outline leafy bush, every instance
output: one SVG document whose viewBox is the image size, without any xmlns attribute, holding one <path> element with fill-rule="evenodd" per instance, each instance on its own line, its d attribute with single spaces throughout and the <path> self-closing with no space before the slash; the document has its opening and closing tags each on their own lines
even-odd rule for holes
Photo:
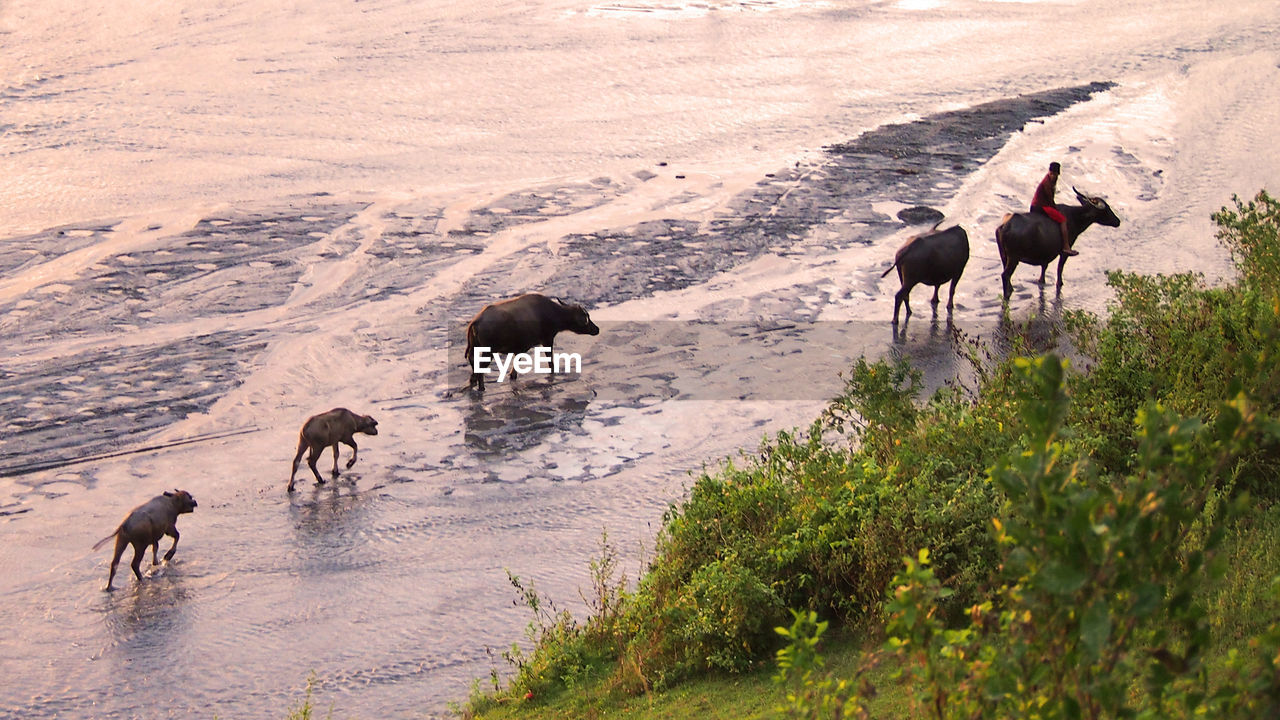
<svg viewBox="0 0 1280 720">
<path fill-rule="evenodd" d="M 1099 478 L 1092 463 L 1063 461 L 1063 425 L 1069 405 L 1061 362 L 1052 356 L 1015 363 L 1028 380 L 1018 398 L 1027 441 L 993 466 L 989 478 L 1007 494 L 1005 511 L 992 524 L 1000 550 L 999 593 L 970 609 L 967 626 L 951 629 L 938 609 L 953 592 L 938 581 L 925 549 L 894 578 L 887 607 L 888 652 L 900 656 L 915 702 L 913 718 L 1275 717 L 1280 711 L 1280 634 L 1275 623 L 1228 661 L 1228 670 L 1213 683 L 1206 660 L 1211 643 L 1210 626 L 1199 589 L 1222 577 L 1221 545 L 1236 508 L 1213 502 L 1239 454 L 1280 430 L 1241 396 L 1221 405 L 1212 425 L 1151 405 L 1139 414 L 1139 458 L 1135 472 L 1125 478 Z M 798 618 L 790 630 L 777 629 L 793 643 L 778 654 L 782 681 L 812 690 L 808 694 L 790 693 L 791 714 L 802 718 L 865 714 L 865 700 L 875 689 L 813 676 L 822 663 L 812 646 L 825 626 Z"/>
<path fill-rule="evenodd" d="M 1215 423 L 1206 424 L 1153 405 L 1141 412 L 1137 470 L 1128 477 L 1101 481 L 1088 463 L 1063 464 L 1058 439 L 1067 405 L 1061 368 L 1053 357 L 1025 363 L 1036 392 L 1023 397 L 1023 414 L 1031 431 L 1026 449 L 1012 453 L 994 467 L 990 476 L 1008 494 L 1007 522 L 994 524 L 1002 552 L 1001 591 L 994 602 L 974 606 L 968 628 L 947 631 L 932 610 L 941 593 L 920 560 L 899 577 L 888 610 L 891 649 L 916 659 L 911 679 L 919 684 L 919 709 L 929 717 L 1227 717 L 1260 717 L 1280 710 L 1274 701 L 1280 677 L 1273 676 L 1258 686 L 1229 682 L 1213 687 L 1205 660 L 1210 643 L 1209 623 L 1197 590 L 1221 577 L 1220 545 L 1232 513 L 1226 506 L 1205 513 L 1240 453 L 1276 429 L 1274 423 L 1258 414 L 1242 396 L 1220 406 Z M 1256 668 L 1253 680 L 1265 681 L 1266 669 Z M 1145 693 L 1130 692 L 1140 678 Z"/>
<path fill-rule="evenodd" d="M 1100 465 L 1123 472 L 1135 462 L 1137 445 L 1132 423 L 1139 409 L 1156 399 L 1171 410 L 1190 415 L 1210 415 L 1225 393 L 1245 392 L 1269 415 L 1280 411 L 1280 323 L 1280 204 L 1263 191 L 1255 201 L 1216 213 L 1220 239 L 1228 246 L 1241 271 L 1240 283 L 1225 288 L 1206 288 L 1198 275 L 1144 276 L 1115 272 L 1108 275 L 1117 296 L 1105 321 L 1076 313 L 1071 319 L 1077 342 L 1092 362 L 1088 372 L 1074 381 L 1073 425 L 1085 434 Z M 1280 500 L 1280 448 L 1273 443 L 1256 447 L 1243 459 L 1237 487 L 1269 502 Z"/>
<path fill-rule="evenodd" d="M 1233 198 L 1236 210 L 1224 208 L 1214 215 L 1213 219 L 1219 225 L 1218 238 L 1230 249 L 1234 261 L 1241 274 L 1240 283 L 1244 288 L 1275 298 L 1280 287 L 1280 245 L 1277 241 L 1277 230 L 1280 226 L 1280 201 L 1271 197 L 1265 190 L 1259 192 L 1253 201 L 1243 202 L 1237 197 Z"/>
<path fill-rule="evenodd" d="M 508 580 L 517 593 L 517 602 L 527 607 L 533 616 L 526 628 L 526 638 L 532 650 L 527 651 L 515 642 L 502 656 L 517 671 L 508 684 L 507 695 L 535 701 L 604 676 L 620 653 L 625 641 L 621 624 L 621 613 L 627 601 L 625 581 L 617 576 L 617 552 L 605 533 L 601 538 L 600 556 L 590 563 L 592 586 L 590 596 L 582 596 L 590 612 L 585 622 L 578 621 L 569 611 L 557 608 L 553 601 L 539 593 L 533 583 L 508 572 Z M 476 683 L 469 704 L 472 715 L 494 704 Z M 494 694 L 502 691 L 496 668 L 490 678 Z"/>
<path fill-rule="evenodd" d="M 805 608 L 839 617 L 844 624 L 871 622 L 877 617 L 883 590 L 907 548 L 927 543 L 937 548 L 939 562 L 963 589 L 952 608 L 958 611 L 992 572 L 995 546 L 983 527 L 998 505 L 993 487 L 985 479 L 985 469 L 1009 428 L 974 411 L 973 404 L 956 391 L 944 391 L 917 408 L 918 376 L 906 362 L 857 362 L 843 392 L 805 433 L 781 433 L 742 466 L 728 462 L 717 472 L 700 475 L 682 506 L 668 510 L 657 545 L 657 556 L 632 599 L 627 615 L 633 636 L 627 655 L 645 678 L 633 686 L 665 685 L 699 671 L 741 671 L 760 661 L 777 643 L 769 629 L 786 618 L 785 608 Z"/>
</svg>

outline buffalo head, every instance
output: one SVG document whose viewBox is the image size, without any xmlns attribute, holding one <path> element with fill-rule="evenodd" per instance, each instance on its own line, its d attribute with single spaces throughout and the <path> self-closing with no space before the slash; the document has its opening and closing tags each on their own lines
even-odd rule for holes
<svg viewBox="0 0 1280 720">
<path fill-rule="evenodd" d="M 592 322 L 587 311 L 580 305 L 571 305 L 555 297 L 555 301 L 566 311 L 568 320 L 566 329 L 579 334 L 594 336 L 600 333 L 599 327 Z"/>
<path fill-rule="evenodd" d="M 1104 226 L 1115 227 L 1120 226 L 1120 221 L 1104 199 L 1100 197 L 1085 195 L 1073 186 L 1072 189 L 1075 193 L 1077 199 L 1085 210 L 1090 221 Z"/>
<path fill-rule="evenodd" d="M 163 496 L 170 498 L 173 505 L 179 514 L 191 513 L 199 505 L 190 493 L 183 490 L 176 489 L 172 492 L 164 491 Z"/>
</svg>

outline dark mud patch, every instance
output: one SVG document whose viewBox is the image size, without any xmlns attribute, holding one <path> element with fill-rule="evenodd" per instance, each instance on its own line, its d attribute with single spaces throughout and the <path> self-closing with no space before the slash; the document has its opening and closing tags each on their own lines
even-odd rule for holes
<svg viewBox="0 0 1280 720">
<path fill-rule="evenodd" d="M 401 205 L 379 218 L 383 226 L 366 248 L 365 253 L 376 261 L 370 267 L 362 268 L 348 285 L 364 293 L 360 299 L 372 301 L 409 293 L 420 286 L 424 278 L 438 276 L 447 272 L 448 266 L 484 251 L 489 232 L 470 231 L 450 232 L 442 230 L 441 223 L 444 217 L 444 208 L 434 204 L 410 203 Z"/>
<path fill-rule="evenodd" d="M 939 223 L 944 219 L 944 214 L 940 211 L 930 207 L 924 206 L 916 206 L 901 210 L 897 214 L 898 219 L 908 225 L 931 225 Z"/>
<path fill-rule="evenodd" d="M 798 252 L 816 227 L 824 227 L 823 245 L 833 249 L 868 243 L 904 228 L 905 223 L 875 210 L 874 205 L 887 201 L 928 208 L 944 204 L 963 180 L 998 152 L 1013 134 L 1033 120 L 1055 114 L 1114 86 L 1099 82 L 995 101 L 872 130 L 849 142 L 828 146 L 822 163 L 779 170 L 730 202 L 717 220 L 695 226 L 680 220 L 652 221 L 628 227 L 565 237 L 565 251 L 574 259 L 547 278 L 545 289 L 592 305 L 619 303 L 665 290 L 680 289 L 704 282 L 714 275 L 768 253 Z"/>
<path fill-rule="evenodd" d="M 523 224 L 543 221 L 552 217 L 572 215 L 607 203 L 624 194 L 628 187 L 605 176 L 586 182 L 547 185 L 504 195 L 470 211 L 459 227 L 447 229 L 446 239 L 463 242 L 486 237 Z"/>
<path fill-rule="evenodd" d="M 433 205 L 403 204 L 381 218 L 385 227 L 366 252 L 379 261 L 376 268 L 353 279 L 352 286 L 362 288 L 365 300 L 377 300 L 409 293 L 420 286 L 423 278 L 442 275 L 452 263 L 484 251 L 493 235 L 521 226 L 571 215 L 605 205 L 625 194 L 632 185 L 602 177 L 585 182 L 544 185 L 500 196 L 470 210 L 456 227 L 445 227 L 445 208 Z M 451 298 L 445 306 L 423 308 L 424 322 L 443 329 L 445 323 L 464 324 L 489 301 L 533 289 L 516 283 L 516 279 L 545 275 L 543 268 L 529 272 L 528 261 L 546 263 L 553 259 L 545 247 L 534 247 L 531 252 L 542 254 L 537 258 L 522 257 L 504 263 L 495 271 L 468 284 L 460 297 Z"/>
<path fill-rule="evenodd" d="M 20 342 L 39 342 L 112 330 L 123 332 L 199 317 L 209 317 L 253 311 L 284 304 L 313 257 L 301 258 L 311 246 L 319 257 L 338 257 L 355 249 L 355 241 L 339 232 L 364 205 L 343 204 L 268 213 L 247 213 L 201 220 L 190 231 L 159 240 L 149 249 L 113 255 L 85 269 L 76 277 L 32 290 L 0 306 L 0 332 Z M 97 228 L 88 236 L 76 238 L 77 246 L 107 241 L 109 228 Z"/>
<path fill-rule="evenodd" d="M 113 230 L 114 223 L 96 223 L 63 226 L 24 236 L 5 239 L 0 245 L 0 274 L 17 276 L 27 269 L 98 243 Z"/>
<path fill-rule="evenodd" d="M 31 364 L 8 363 L 0 369 L 0 413 L 4 418 L 5 443 L 0 447 L 0 477 L 18 476 L 75 463 L 84 458 L 120 452 L 137 445 L 151 433 L 189 415 L 204 412 L 226 392 L 239 385 L 266 344 L 251 333 L 222 333 L 185 339 L 159 346 L 145 346 L 85 352 Z"/>
</svg>

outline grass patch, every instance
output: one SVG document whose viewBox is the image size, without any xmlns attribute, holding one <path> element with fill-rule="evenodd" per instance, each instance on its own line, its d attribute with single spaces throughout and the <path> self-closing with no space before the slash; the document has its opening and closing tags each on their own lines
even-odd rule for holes
<svg viewBox="0 0 1280 720">
<path fill-rule="evenodd" d="M 678 685 L 663 692 L 624 696 L 615 692 L 599 677 L 572 690 L 564 689 L 547 697 L 521 698 L 491 695 L 473 699 L 471 708 L 457 711 L 464 717 L 500 720 L 519 718 L 526 720 L 574 719 L 579 720 L 606 720 L 617 718 L 636 720 L 684 720 L 695 717 L 710 720 L 747 720 L 777 717 L 786 703 L 786 690 L 777 683 L 773 667 L 761 666 L 742 674 L 709 674 Z M 906 689 L 893 680 L 900 667 L 886 663 L 870 671 L 868 678 L 884 690 L 871 704 L 875 717 L 905 717 L 908 706 Z M 879 642 L 863 642 L 844 636 L 830 639 L 823 647 L 827 668 L 833 676 L 852 675 L 865 655 L 879 646 Z"/>
</svg>

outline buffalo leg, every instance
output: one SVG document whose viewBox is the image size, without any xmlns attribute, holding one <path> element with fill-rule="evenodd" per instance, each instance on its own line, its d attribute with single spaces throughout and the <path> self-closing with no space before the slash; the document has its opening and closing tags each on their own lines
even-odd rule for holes
<svg viewBox="0 0 1280 720">
<path fill-rule="evenodd" d="M 1057 271 L 1057 287 L 1060 288 L 1063 286 L 1063 269 L 1068 256 L 1063 255 L 1060 256 Z"/>
<path fill-rule="evenodd" d="M 934 291 L 931 301 L 931 305 L 932 304 L 936 306 L 939 302 L 939 293 L 941 285 L 936 285 Z"/>
<path fill-rule="evenodd" d="M 294 489 L 294 482 L 298 466 L 306 449 L 306 442 L 300 442 L 294 460 L 293 458 L 290 480 L 286 491 L 292 492 Z"/>
<path fill-rule="evenodd" d="M 949 297 L 947 307 L 949 311 L 954 308 L 954 294 L 959 278 L 957 277 L 950 282 Z"/>
<path fill-rule="evenodd" d="M 107 585 L 104 589 L 111 592 L 114 577 L 117 571 L 118 565 L 124 551 L 128 544 L 123 535 L 117 535 L 113 558 L 110 566 L 109 579 Z"/>
<path fill-rule="evenodd" d="M 307 459 L 308 465 L 316 479 L 317 484 L 322 484 L 325 482 L 319 473 L 317 467 L 317 462 L 321 453 L 323 452 L 323 447 L 318 447 L 312 446 Z"/>
<path fill-rule="evenodd" d="M 1001 275 L 1004 297 L 1006 304 L 1009 299 L 1013 291 L 1011 280 L 1012 275 L 1018 264 L 1018 260 L 1009 259 L 1006 264 L 1004 270 Z"/>
<path fill-rule="evenodd" d="M 346 464 L 346 468 L 349 469 L 356 463 L 358 454 L 358 448 L 356 443 L 353 438 L 342 441 L 353 449 L 353 455 Z M 335 444 L 335 457 L 337 448 Z M 335 467 L 335 475 L 336 473 L 336 465 Z"/>
<path fill-rule="evenodd" d="M 469 375 L 468 386 L 469 390 L 475 388 L 478 379 L 480 374 L 474 371 L 474 349 L 472 345 L 472 340 L 468 337 L 468 344 L 464 354 L 465 365 L 471 370 Z"/>
<path fill-rule="evenodd" d="M 142 575 L 140 569 L 142 559 L 145 553 L 146 543 L 139 541 L 133 542 L 134 552 L 133 558 L 131 563 L 131 567 L 138 581 L 142 581 Z"/>
<path fill-rule="evenodd" d="M 1046 275 L 1048 263 L 1041 266 L 1041 271 L 1039 279 L 1037 284 L 1044 285 L 1046 282 Z"/>
<path fill-rule="evenodd" d="M 333 455 L 333 461 L 332 476 L 335 477 L 339 476 L 339 470 L 338 466 L 339 456 L 339 443 L 335 442 L 332 447 Z"/>
<path fill-rule="evenodd" d="M 152 542 L 152 566 L 158 565 L 158 551 L 159 539 Z"/>
<path fill-rule="evenodd" d="M 904 286 L 895 296 L 894 314 L 892 324 L 898 324 L 899 320 L 899 311 L 900 307 L 904 307 L 908 318 L 911 316 L 912 312 L 909 306 L 909 299 L 910 287 Z"/>
<path fill-rule="evenodd" d="M 179 533 L 174 526 L 167 534 L 174 540 L 172 545 L 164 557 L 165 561 L 168 562 L 172 559 L 175 553 L 179 538 Z"/>
</svg>

